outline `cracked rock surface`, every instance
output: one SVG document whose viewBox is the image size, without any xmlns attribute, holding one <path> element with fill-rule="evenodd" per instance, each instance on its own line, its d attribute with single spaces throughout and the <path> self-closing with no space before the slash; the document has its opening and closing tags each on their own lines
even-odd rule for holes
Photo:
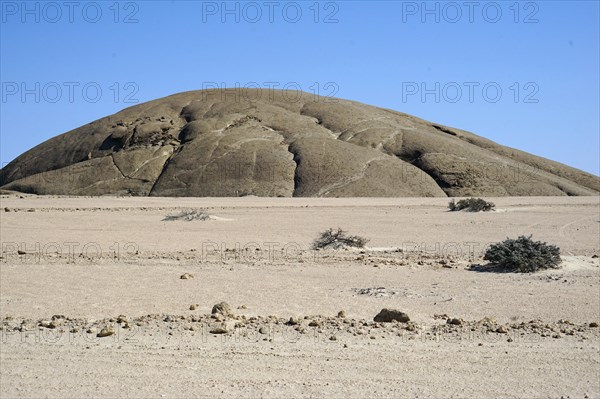
<svg viewBox="0 0 600 399">
<path fill-rule="evenodd" d="M 498 144 L 468 132 L 436 124 L 402 113 L 345 100 L 321 97 L 306 93 L 271 90 L 227 89 L 184 92 L 131 107 L 53 138 L 24 153 L 0 171 L 0 185 L 4 189 L 38 194 L 63 195 L 212 196 L 331 197 L 394 197 L 599 195 L 600 179 L 596 176 L 558 163 Z"/>
</svg>

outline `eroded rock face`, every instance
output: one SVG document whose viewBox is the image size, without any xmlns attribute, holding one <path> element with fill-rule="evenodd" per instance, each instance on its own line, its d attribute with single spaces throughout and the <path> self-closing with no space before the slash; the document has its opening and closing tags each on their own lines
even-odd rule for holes
<svg viewBox="0 0 600 399">
<path fill-rule="evenodd" d="M 468 196 L 590 195 L 600 194 L 600 181 L 598 177 L 570 167 L 497 144 L 468 132 L 435 124 L 401 113 L 344 100 L 321 97 L 306 93 L 244 89 L 185 92 L 135 106 L 53 138 L 24 153 L 0 171 L 0 184 L 3 189 L 40 194 L 90 195 L 193 196 L 319 196 L 323 197 Z"/>
</svg>

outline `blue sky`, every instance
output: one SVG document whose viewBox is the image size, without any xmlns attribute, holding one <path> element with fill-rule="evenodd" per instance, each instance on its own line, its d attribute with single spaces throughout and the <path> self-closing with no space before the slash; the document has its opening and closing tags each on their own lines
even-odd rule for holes
<svg viewBox="0 0 600 399">
<path fill-rule="evenodd" d="M 0 157 L 3 165 L 42 141 L 132 105 L 182 91 L 199 89 L 214 85 L 298 88 L 402 111 L 432 121 L 468 130 L 498 142 L 600 175 L 599 1 L 486 2 L 384 1 L 295 2 L 281 1 L 234 2 L 166 1 L 27 2 L 2 0 L 0 79 L 2 83 Z"/>
</svg>

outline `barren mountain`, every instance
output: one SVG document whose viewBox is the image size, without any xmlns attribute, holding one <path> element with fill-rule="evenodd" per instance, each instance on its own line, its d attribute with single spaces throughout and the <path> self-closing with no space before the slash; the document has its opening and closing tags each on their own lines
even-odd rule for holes
<svg viewBox="0 0 600 399">
<path fill-rule="evenodd" d="M 345 100 L 321 97 L 296 91 L 242 90 L 213 90 L 184 92 L 131 107 L 53 138 L 24 153 L 0 171 L 0 185 L 4 189 L 39 194 L 74 195 L 203 196 L 363 197 L 508 196 L 599 195 L 600 179 L 596 176 L 558 163 L 498 144 L 469 132 L 436 124 L 402 113 Z"/>
</svg>

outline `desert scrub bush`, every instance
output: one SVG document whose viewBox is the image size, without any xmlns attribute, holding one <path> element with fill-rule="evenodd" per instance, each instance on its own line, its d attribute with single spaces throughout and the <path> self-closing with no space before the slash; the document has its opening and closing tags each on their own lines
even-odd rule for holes
<svg viewBox="0 0 600 399">
<path fill-rule="evenodd" d="M 315 249 L 329 249 L 327 248 L 337 249 L 349 247 L 363 248 L 369 240 L 363 237 L 357 236 L 351 236 L 345 231 L 340 228 L 334 229 L 331 228 L 319 234 L 321 235 L 313 242 L 312 248 Z"/>
<path fill-rule="evenodd" d="M 456 202 L 453 198 L 448 205 L 449 211 L 458 211 L 465 210 L 470 212 L 489 211 L 495 207 L 494 203 L 486 201 L 480 198 L 470 198 L 466 199 L 463 199 Z"/>
<path fill-rule="evenodd" d="M 531 240 L 531 236 L 520 236 L 516 239 L 507 239 L 502 242 L 493 245 L 488 248 L 484 256 L 484 259 L 501 268 L 511 271 L 527 273 L 547 269 L 553 269 L 558 268 L 561 262 L 560 253 L 560 249 L 556 246 L 547 244 L 544 242 Z"/>
<path fill-rule="evenodd" d="M 188 210 L 184 210 L 176 214 L 171 214 L 164 217 L 163 221 L 190 221 L 199 220 L 204 221 L 210 219 L 210 216 L 205 209 L 189 209 Z"/>
</svg>

